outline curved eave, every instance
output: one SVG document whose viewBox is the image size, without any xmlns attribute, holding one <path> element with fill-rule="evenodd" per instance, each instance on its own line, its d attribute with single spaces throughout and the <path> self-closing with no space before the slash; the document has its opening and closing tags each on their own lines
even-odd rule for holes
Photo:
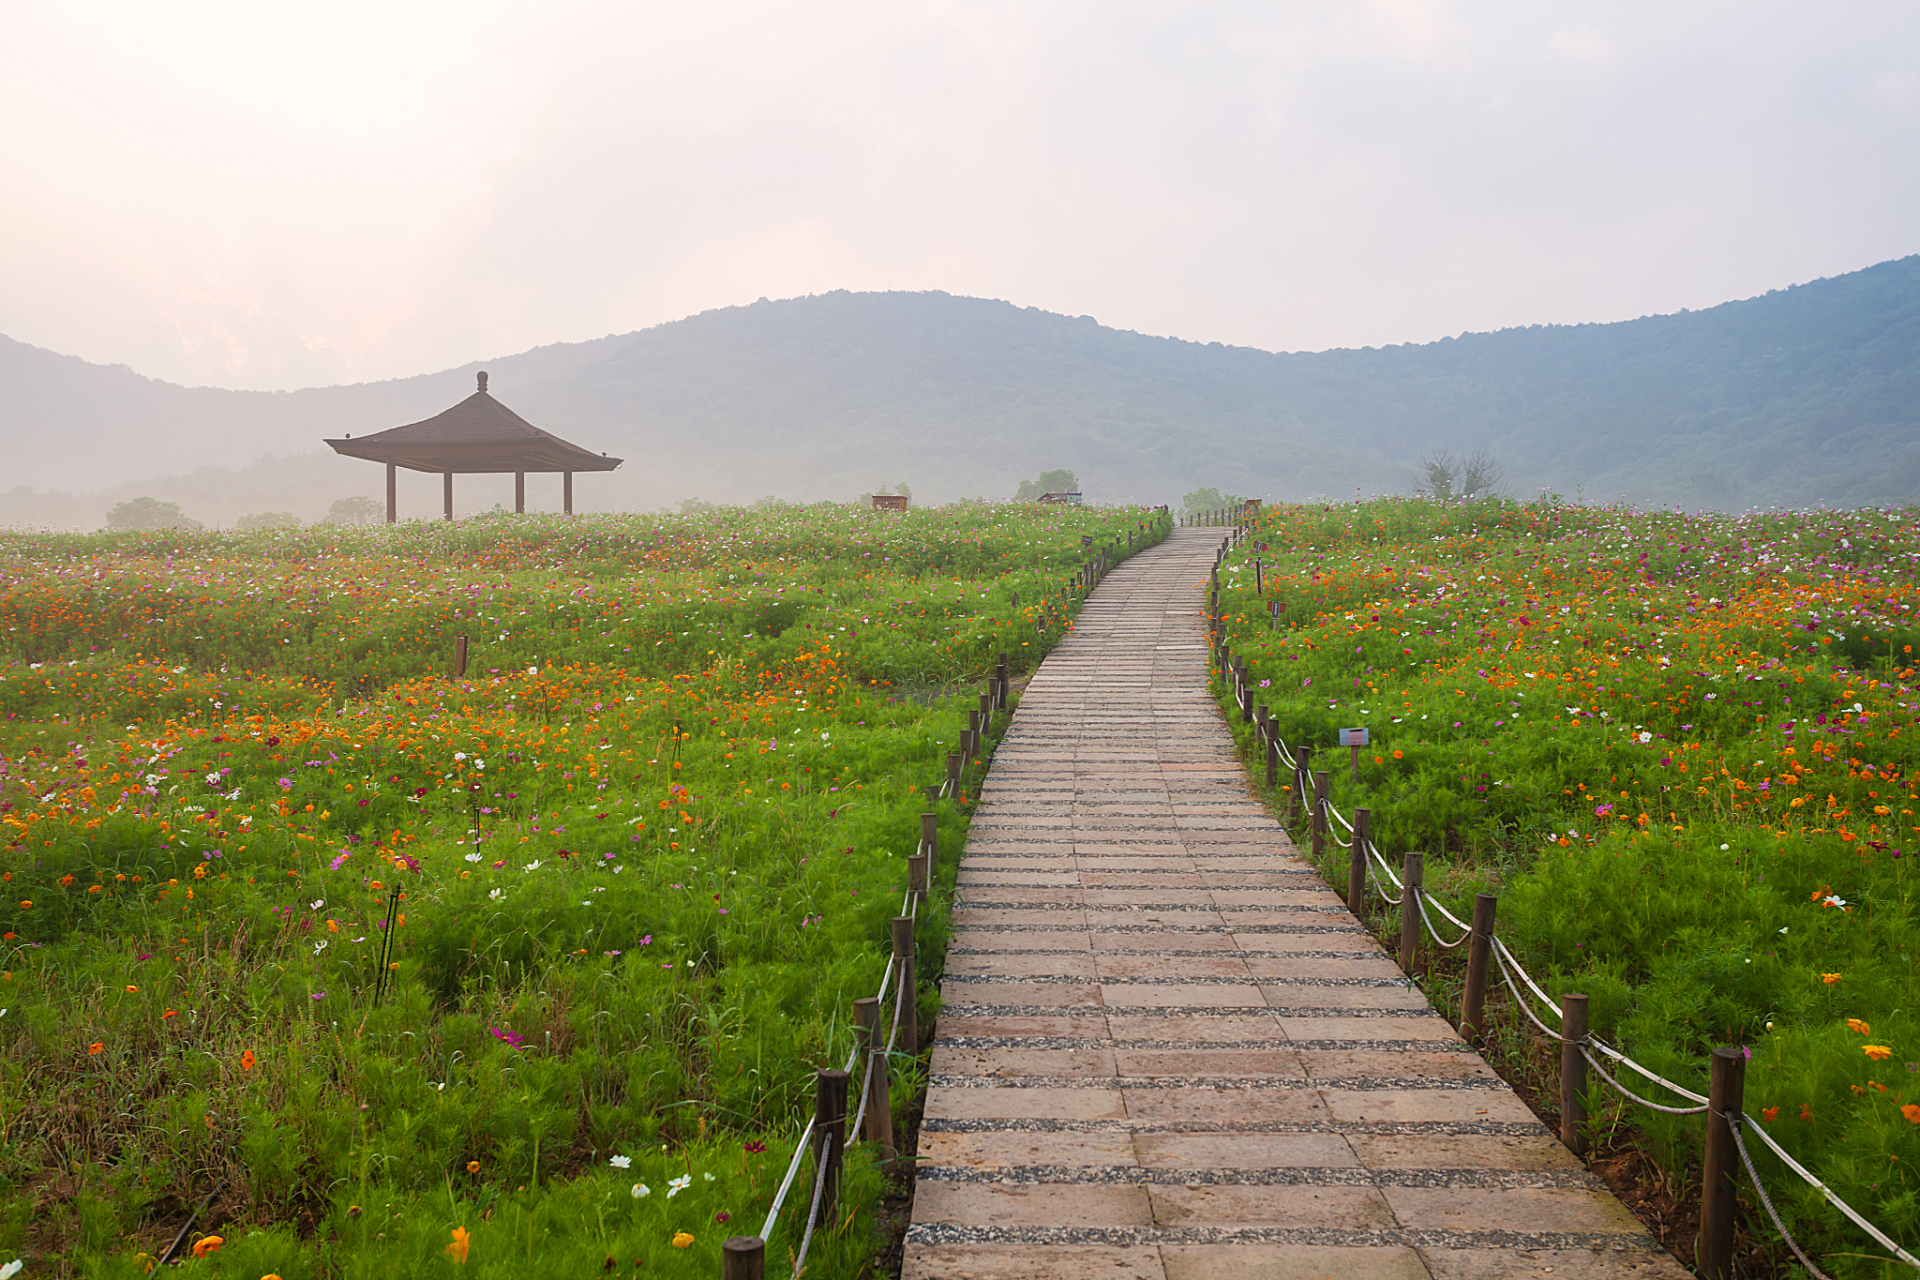
<svg viewBox="0 0 1920 1280">
<path fill-rule="evenodd" d="M 625 460 L 542 442 L 508 444 L 384 443 L 372 437 L 364 440 L 344 439 L 324 440 L 336 453 L 426 473 L 484 473 L 612 471 Z"/>
</svg>

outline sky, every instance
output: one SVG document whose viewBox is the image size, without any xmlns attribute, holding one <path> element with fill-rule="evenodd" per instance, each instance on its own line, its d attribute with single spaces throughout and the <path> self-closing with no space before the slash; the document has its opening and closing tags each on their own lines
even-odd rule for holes
<svg viewBox="0 0 1920 1280">
<path fill-rule="evenodd" d="M 183 384 L 270 389 L 403 377 L 546 344 L 641 329 L 716 307 L 833 290 L 931 290 L 1004 299 L 1147 333 L 1279 350 L 1384 345 L 1533 323 L 1601 322 L 1714 304 L 1920 252 L 1920 7 L 1907 3 L 1446 3 L 1439 0 L 1231 3 L 607 3 L 602 0 L 38 4 L 0 0 L 0 334 Z"/>
</svg>

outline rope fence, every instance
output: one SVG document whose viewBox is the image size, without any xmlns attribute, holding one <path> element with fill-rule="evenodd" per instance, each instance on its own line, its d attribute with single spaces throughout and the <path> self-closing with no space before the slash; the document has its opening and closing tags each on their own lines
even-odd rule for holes
<svg viewBox="0 0 1920 1280">
<path fill-rule="evenodd" d="M 1357 807 L 1351 820 L 1330 802 L 1330 773 L 1313 769 L 1314 747 L 1285 743 L 1266 704 L 1255 704 L 1246 664 L 1226 640 L 1218 573 L 1232 547 L 1245 537 L 1256 509 L 1203 513 L 1187 523 L 1231 525 L 1216 554 L 1207 615 L 1214 662 L 1244 723 L 1253 724 L 1255 746 L 1289 823 L 1306 822 L 1316 861 L 1329 843 L 1351 850 L 1346 905 L 1361 922 L 1368 920 L 1368 887 L 1387 903 L 1400 908 L 1400 965 L 1410 973 L 1422 932 L 1440 949 L 1469 948 L 1460 1030 L 1477 1047 L 1485 1047 L 1485 989 L 1490 970 L 1497 971 L 1515 1006 L 1541 1035 L 1561 1045 L 1561 1139 L 1577 1153 L 1584 1152 L 1588 1070 L 1625 1101 L 1665 1115 L 1708 1117 L 1697 1263 L 1709 1280 L 1730 1280 L 1733 1264 L 1733 1230 L 1738 1171 L 1742 1166 L 1774 1227 L 1804 1268 L 1819 1280 L 1828 1280 L 1786 1228 L 1741 1137 L 1751 1131 L 1790 1170 L 1893 1256 L 1888 1258 L 1920 1272 L 1920 1260 L 1869 1222 L 1787 1152 L 1741 1109 L 1746 1053 L 1725 1046 L 1712 1051 L 1710 1098 L 1673 1083 L 1587 1032 L 1587 996 L 1570 992 L 1557 1001 L 1531 976 L 1493 930 L 1497 898 L 1477 894 L 1471 922 L 1462 920 L 1422 887 L 1422 854 L 1408 852 L 1400 875 L 1372 840 L 1370 810 Z M 1612 1074 L 1630 1071 L 1693 1105 L 1675 1106 L 1638 1096 Z M 1451 941 L 1441 936 L 1433 912 L 1463 932 Z M 1550 1027 L 1540 1011 L 1559 1021 L 1560 1030 Z"/>
<path fill-rule="evenodd" d="M 807 1216 L 794 1258 L 793 1277 L 801 1276 L 817 1232 L 837 1218 L 841 1170 L 848 1145 L 865 1141 L 891 1168 L 911 1167 L 893 1148 L 890 1082 L 895 1056 L 916 1057 L 921 1050 L 916 972 L 916 929 L 920 910 L 929 900 L 939 856 L 936 814 L 922 813 L 919 847 L 908 860 L 909 882 L 898 915 L 891 920 L 892 954 L 873 997 L 854 1001 L 856 1040 L 843 1069 L 816 1072 L 815 1113 L 797 1139 L 791 1160 L 757 1236 L 728 1238 L 722 1245 L 722 1280 L 763 1280 L 765 1252 L 809 1151 L 813 1152 L 815 1164 Z M 926 788 L 928 797 L 964 800 L 967 771 L 984 760 L 997 716 L 1007 710 L 1011 693 L 1008 654 L 1002 653 L 960 737 L 959 749 L 946 755 L 944 778 Z M 1125 555 L 1158 542 L 1173 525 L 1173 515 L 1163 507 L 1154 521 L 1092 552 L 1062 596 L 1089 594 Z M 882 1045 L 879 1022 L 891 990 L 893 1010 Z M 856 1079 L 860 1095 L 849 1124 L 847 1103 Z"/>
</svg>

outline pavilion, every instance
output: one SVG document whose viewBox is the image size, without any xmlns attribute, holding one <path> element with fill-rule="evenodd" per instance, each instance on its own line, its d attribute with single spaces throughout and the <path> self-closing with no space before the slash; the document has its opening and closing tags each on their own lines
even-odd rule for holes
<svg viewBox="0 0 1920 1280">
<path fill-rule="evenodd" d="M 515 477 L 515 512 L 525 512 L 525 479 L 527 472 L 560 472 L 563 477 L 563 509 L 572 515 L 572 480 L 575 471 L 612 471 L 624 460 L 593 453 L 530 424 L 487 393 L 488 373 L 478 372 L 476 393 L 443 412 L 424 420 L 364 436 L 324 440 L 338 454 L 386 463 L 386 521 L 393 524 L 397 519 L 396 468 L 442 474 L 445 519 L 453 520 L 453 478 L 456 473 L 513 473 Z"/>
</svg>

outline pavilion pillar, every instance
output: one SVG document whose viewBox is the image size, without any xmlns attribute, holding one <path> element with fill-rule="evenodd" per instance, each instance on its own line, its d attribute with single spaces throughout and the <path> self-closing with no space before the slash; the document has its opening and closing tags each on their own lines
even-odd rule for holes
<svg viewBox="0 0 1920 1280">
<path fill-rule="evenodd" d="M 443 497 L 444 519 L 451 522 L 454 518 L 454 490 L 453 471 L 443 471 Z"/>
<path fill-rule="evenodd" d="M 397 465 L 389 462 L 386 466 L 386 522 L 390 524 L 396 523 L 397 517 Z"/>
<path fill-rule="evenodd" d="M 515 471 L 515 514 L 524 514 L 525 508 L 525 471 Z"/>
<path fill-rule="evenodd" d="M 570 470 L 563 472 L 563 510 L 566 515 L 573 515 L 573 474 Z"/>
</svg>

